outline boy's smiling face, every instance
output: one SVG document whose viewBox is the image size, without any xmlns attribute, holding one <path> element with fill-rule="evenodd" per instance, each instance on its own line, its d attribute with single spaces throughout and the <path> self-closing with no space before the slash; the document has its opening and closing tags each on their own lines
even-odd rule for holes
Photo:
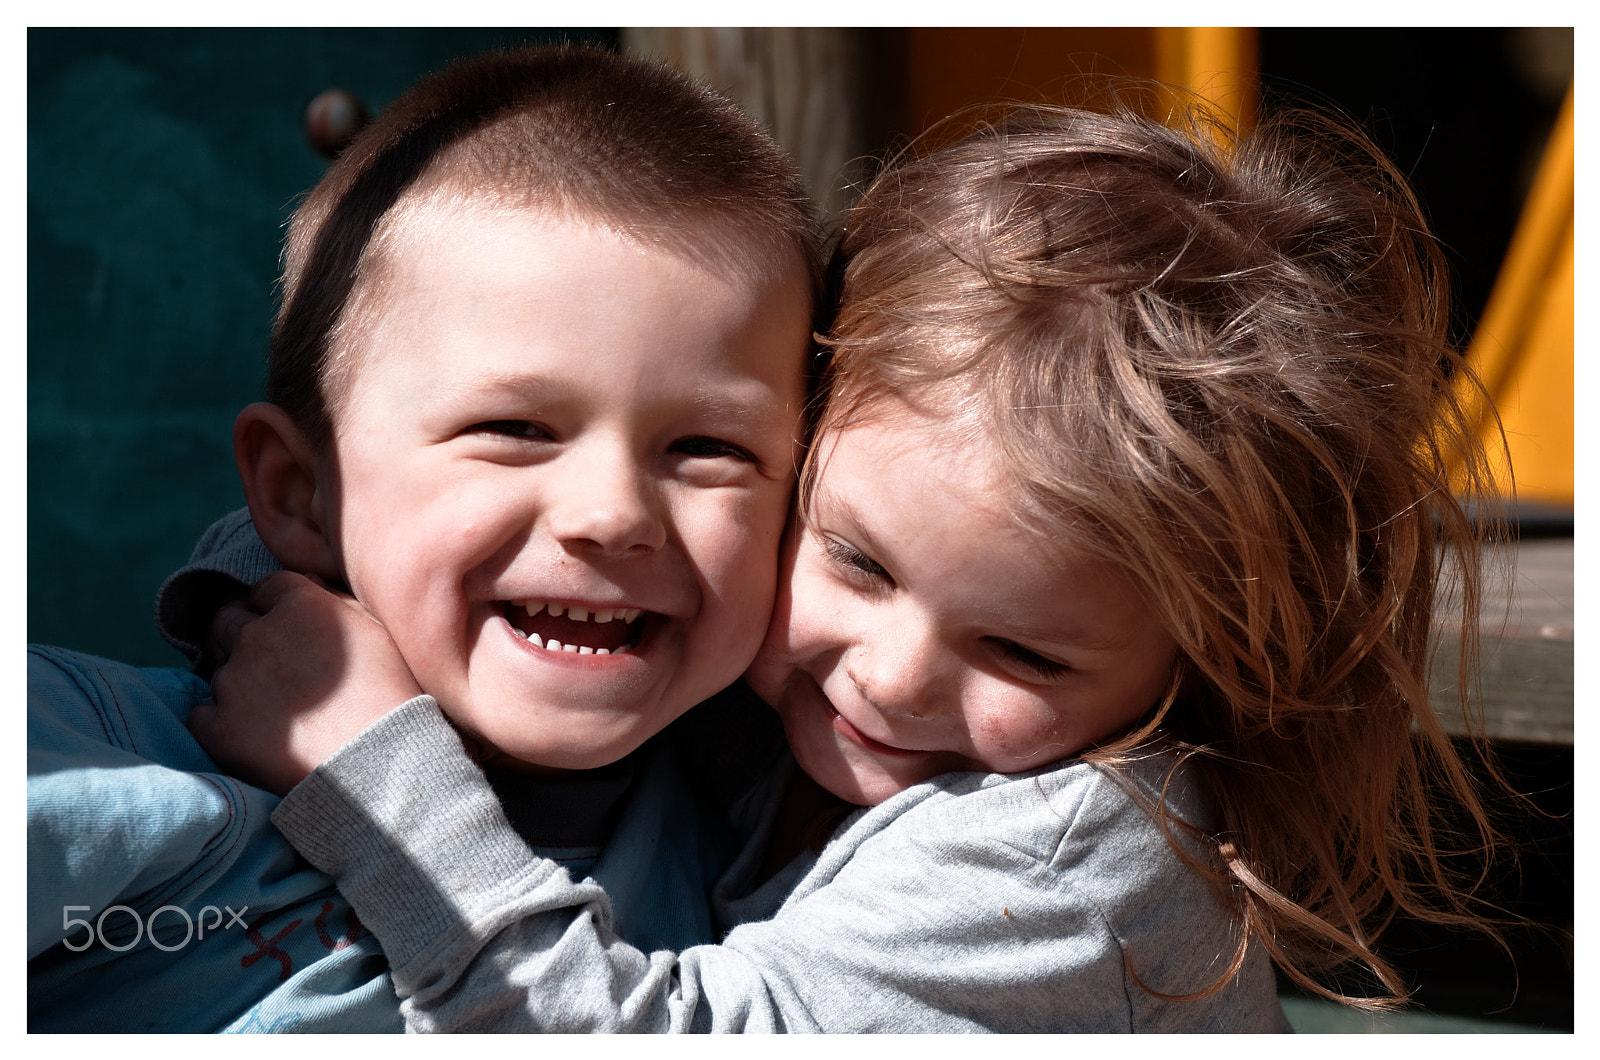
<svg viewBox="0 0 1600 1060">
<path fill-rule="evenodd" d="M 766 630 L 774 593 L 778 545 L 791 496 L 809 335 L 808 293 L 798 261 L 777 280 L 707 270 L 675 253 L 640 246 L 599 225 L 530 210 L 427 207 L 406 223 L 383 256 L 381 308 L 360 335 L 350 392 L 336 409 L 333 463 L 319 478 L 332 487 L 323 503 L 351 592 L 383 622 L 417 680 L 458 726 L 513 759 L 559 768 L 591 768 L 617 760 L 693 705 L 732 682 L 750 662 Z"/>
</svg>

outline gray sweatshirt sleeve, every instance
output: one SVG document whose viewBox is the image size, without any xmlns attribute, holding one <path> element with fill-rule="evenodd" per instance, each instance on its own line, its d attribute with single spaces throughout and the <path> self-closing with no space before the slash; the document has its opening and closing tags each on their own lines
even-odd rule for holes
<svg viewBox="0 0 1600 1060">
<path fill-rule="evenodd" d="M 475 1030 L 726 1032 L 1277 1030 L 1284 1028 L 1269 965 L 1257 951 L 1228 986 L 1202 1002 L 1166 1002 L 1137 984 L 1176 994 L 1207 986 L 1225 970 L 1238 944 L 1237 928 L 1206 885 L 1175 857 L 1145 816 L 1091 770 L 1021 778 L 967 776 L 910 790 L 853 819 L 767 919 L 740 925 L 720 945 L 646 954 L 616 939 L 604 891 L 533 855 L 504 821 L 494 795 L 429 697 L 424 695 L 382 718 L 293 791 L 273 819 L 308 859 L 332 875 L 387 952 L 409 1029 L 416 1031 Z"/>
<path fill-rule="evenodd" d="M 647 955 L 616 940 L 606 894 L 594 882 L 574 882 L 563 867 L 534 855 L 506 821 L 492 790 L 429 695 L 410 700 L 375 723 L 294 789 L 272 818 L 305 858 L 336 878 L 366 927 L 383 943 L 410 1030 L 662 1031 L 708 1029 L 692 977 L 680 985 L 674 953 Z"/>
</svg>

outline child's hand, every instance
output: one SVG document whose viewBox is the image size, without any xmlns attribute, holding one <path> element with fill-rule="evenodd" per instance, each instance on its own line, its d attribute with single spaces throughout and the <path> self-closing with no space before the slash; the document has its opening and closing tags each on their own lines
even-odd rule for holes
<svg viewBox="0 0 1600 1060">
<path fill-rule="evenodd" d="M 249 603 L 233 602 L 220 609 L 213 624 L 213 647 L 220 660 L 212 680 L 213 702 L 195 707 L 188 726 L 205 751 L 226 771 L 267 790 L 283 795 L 330 755 L 389 710 L 422 693 L 384 627 L 353 597 L 333 592 L 307 577 L 284 571 L 268 576 L 254 587 Z"/>
</svg>

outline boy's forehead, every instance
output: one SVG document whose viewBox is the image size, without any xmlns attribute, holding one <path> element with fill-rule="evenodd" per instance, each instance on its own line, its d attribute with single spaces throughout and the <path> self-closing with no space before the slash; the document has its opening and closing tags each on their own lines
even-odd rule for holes
<svg viewBox="0 0 1600 1060">
<path fill-rule="evenodd" d="M 456 280 L 483 262 L 505 262 L 499 255 L 512 245 L 544 282 L 527 285 L 515 268 L 493 269 L 481 290 L 470 291 L 474 315 L 497 306 L 508 326 L 541 325 L 516 304 L 518 284 L 537 299 L 568 286 L 565 274 L 571 273 L 573 290 L 581 293 L 595 277 L 596 263 L 586 255 L 565 253 L 562 235 L 574 232 L 598 234 L 607 245 L 624 247 L 619 271 L 626 273 L 629 262 L 667 262 L 667 272 L 682 271 L 684 299 L 691 296 L 693 278 L 709 275 L 749 306 L 758 330 L 794 331 L 792 374 L 804 375 L 804 352 L 809 348 L 811 287 L 802 255 L 796 249 L 786 263 L 781 255 L 756 254 L 752 238 L 712 218 L 693 236 L 625 228 L 589 213 L 494 197 L 461 197 L 414 196 L 397 204 L 374 237 L 358 277 L 357 288 L 341 330 L 340 400 L 334 402 L 334 416 L 360 393 L 371 368 L 384 362 L 390 344 L 387 326 L 435 328 L 435 313 L 447 316 L 460 311 L 462 293 Z M 474 388 L 526 389 L 530 376 L 521 370 L 487 374 L 462 365 L 449 374 Z M 492 290 L 500 275 L 507 276 L 508 292 Z M 587 372 L 592 366 L 585 360 L 562 368 Z M 584 320 L 568 320 L 549 326 L 586 327 Z M 555 235 L 552 240 L 517 238 L 529 233 Z M 619 298 L 625 302 L 631 291 L 625 283 Z M 630 245 L 639 252 L 636 260 L 626 253 Z M 495 302 L 499 292 L 512 297 Z"/>
<path fill-rule="evenodd" d="M 433 250 L 450 243 L 460 248 L 464 241 L 499 242 L 510 230 L 527 227 L 588 229 L 608 233 L 646 254 L 663 254 L 728 282 L 766 292 L 769 297 L 789 298 L 797 288 L 810 298 L 811 279 L 803 250 L 769 231 L 707 209 L 689 210 L 671 217 L 620 214 L 581 203 L 558 202 L 531 189 L 459 189 L 444 185 L 406 195 L 387 213 L 373 239 L 361 269 L 361 278 L 392 279 L 398 269 L 427 267 Z M 550 263 L 559 270 L 565 259 L 555 256 Z"/>
</svg>

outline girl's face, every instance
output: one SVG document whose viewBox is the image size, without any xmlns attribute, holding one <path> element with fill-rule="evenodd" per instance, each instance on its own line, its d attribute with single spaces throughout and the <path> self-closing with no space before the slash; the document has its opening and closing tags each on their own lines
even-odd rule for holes
<svg viewBox="0 0 1600 1060">
<path fill-rule="evenodd" d="M 779 711 L 798 764 L 819 784 L 846 801 L 871 806 L 920 781 L 951 771 L 1019 772 L 1062 759 L 1140 719 L 1167 691 L 1178 651 L 1159 618 L 1120 569 L 1078 549 L 1067 536 L 1049 546 L 1017 521 L 987 447 L 952 421 L 894 402 L 865 424 L 827 433 L 819 440 L 819 473 L 808 519 L 789 536 L 774 621 L 748 679 L 753 688 Z"/>
</svg>

